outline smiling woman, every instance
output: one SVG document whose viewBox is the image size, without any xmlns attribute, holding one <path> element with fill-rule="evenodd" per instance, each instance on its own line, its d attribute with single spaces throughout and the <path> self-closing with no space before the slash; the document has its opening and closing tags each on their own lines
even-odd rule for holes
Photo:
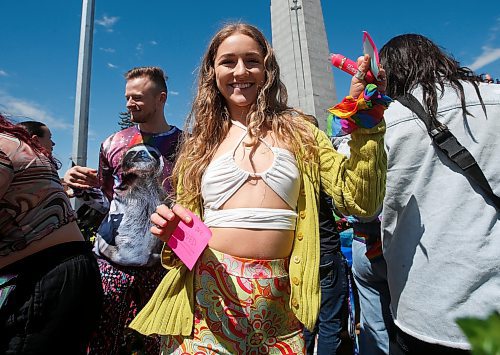
<svg viewBox="0 0 500 355">
<path fill-rule="evenodd" d="M 187 269 L 166 244 L 162 250 L 162 262 L 166 268 L 171 268 L 148 304 L 129 326 L 142 333 L 164 335 L 162 344 L 164 354 L 205 353 L 235 354 L 288 353 L 304 354 L 305 350 L 301 327 L 313 328 L 317 318 L 319 307 L 319 238 L 317 205 L 319 185 L 333 198 L 338 208 L 347 214 L 368 215 L 375 213 L 382 200 L 386 164 L 383 143 L 384 124 L 353 132 L 353 152 L 350 159 L 335 152 L 327 136 L 312 124 L 297 110 L 288 107 L 286 89 L 279 78 L 279 68 L 272 48 L 258 29 L 245 23 L 224 26 L 213 38 L 201 63 L 197 95 L 194 101 L 186 135 L 173 174 L 173 183 L 177 188 L 177 204 L 171 209 L 164 205 L 159 206 L 152 216 L 152 233 L 166 242 L 181 219 L 186 223 L 190 223 L 189 210 L 201 217 L 213 234 L 208 245 L 192 271 Z M 366 84 L 354 78 L 351 95 L 358 96 Z M 370 68 L 367 60 L 358 65 L 365 72 Z M 342 176 L 350 176 L 350 181 L 343 180 Z"/>
<path fill-rule="evenodd" d="M 244 34 L 235 34 L 224 41 L 218 48 L 215 60 L 215 73 L 217 85 L 226 101 L 227 107 L 231 118 L 241 121 L 244 119 L 250 110 L 250 106 L 255 103 L 259 91 L 264 82 L 265 77 L 262 50 L 256 41 Z"/>
</svg>

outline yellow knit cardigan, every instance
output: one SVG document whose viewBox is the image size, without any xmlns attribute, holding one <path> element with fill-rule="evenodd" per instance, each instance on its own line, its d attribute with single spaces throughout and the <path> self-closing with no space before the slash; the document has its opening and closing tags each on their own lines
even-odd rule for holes
<svg viewBox="0 0 500 355">
<path fill-rule="evenodd" d="M 302 183 L 297 207 L 298 215 L 293 247 L 290 258 L 289 274 L 291 285 L 290 305 L 294 313 L 306 328 L 312 329 L 316 323 L 320 306 L 319 264 L 320 254 L 318 218 L 318 198 L 320 187 L 331 196 L 337 208 L 346 215 L 369 216 L 374 215 L 381 204 L 385 193 L 385 182 L 387 163 L 383 142 L 386 123 L 382 122 L 372 129 L 357 129 L 352 135 L 350 146 L 351 155 L 349 159 L 335 151 L 325 133 L 311 125 L 319 148 L 318 158 L 316 162 L 307 162 L 297 156 L 298 165 L 302 178 Z M 162 253 L 162 264 L 170 270 L 164 278 L 147 304 L 129 326 L 142 334 L 179 335 L 187 336 L 191 335 L 194 323 L 193 312 L 194 308 L 193 273 L 173 253 L 170 248 L 164 245 Z M 202 200 L 195 204 L 185 206 L 202 217 Z"/>
</svg>

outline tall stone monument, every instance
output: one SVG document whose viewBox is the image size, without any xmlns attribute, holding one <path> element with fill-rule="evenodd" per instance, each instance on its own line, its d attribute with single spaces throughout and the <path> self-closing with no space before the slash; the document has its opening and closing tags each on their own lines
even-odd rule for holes
<svg viewBox="0 0 500 355">
<path fill-rule="evenodd" d="M 289 98 L 289 105 L 300 109 L 306 113 L 314 115 L 317 119 L 321 129 L 325 129 L 328 114 L 327 109 L 337 102 L 336 92 L 334 85 L 332 68 L 329 59 L 329 50 L 320 0 L 271 0 L 271 16 L 272 42 L 281 70 L 281 79 L 287 87 Z"/>
</svg>

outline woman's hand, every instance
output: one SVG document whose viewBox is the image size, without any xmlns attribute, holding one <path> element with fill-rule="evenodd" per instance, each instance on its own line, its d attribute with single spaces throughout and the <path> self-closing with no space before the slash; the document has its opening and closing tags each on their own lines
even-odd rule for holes
<svg viewBox="0 0 500 355">
<path fill-rule="evenodd" d="M 361 94 L 366 87 L 367 83 L 364 79 L 364 77 L 370 68 L 370 57 L 367 53 L 365 55 L 357 59 L 358 70 L 359 74 L 357 74 L 352 77 L 350 91 L 349 95 L 356 98 Z M 377 79 L 374 84 L 376 84 L 379 92 L 381 93 L 385 93 L 387 83 L 386 80 L 386 73 L 384 69 L 379 65 L 379 73 Z"/>
<path fill-rule="evenodd" d="M 186 223 L 190 223 L 192 219 L 188 213 L 188 209 L 187 209 L 180 205 L 176 204 L 170 209 L 164 203 L 156 208 L 156 212 L 151 215 L 151 221 L 153 225 L 150 229 L 151 233 L 163 241 L 167 242 L 181 220 Z"/>
</svg>

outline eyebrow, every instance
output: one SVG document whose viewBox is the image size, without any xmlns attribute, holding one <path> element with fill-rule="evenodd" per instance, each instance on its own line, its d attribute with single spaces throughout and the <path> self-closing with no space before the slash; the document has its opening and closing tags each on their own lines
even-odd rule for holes
<svg viewBox="0 0 500 355">
<path fill-rule="evenodd" d="M 244 54 L 245 57 L 254 56 L 262 56 L 262 54 L 258 51 L 249 51 Z M 219 56 L 219 58 L 232 57 L 233 57 L 237 55 L 233 52 L 227 52 L 229 53 L 224 53 Z"/>
</svg>

